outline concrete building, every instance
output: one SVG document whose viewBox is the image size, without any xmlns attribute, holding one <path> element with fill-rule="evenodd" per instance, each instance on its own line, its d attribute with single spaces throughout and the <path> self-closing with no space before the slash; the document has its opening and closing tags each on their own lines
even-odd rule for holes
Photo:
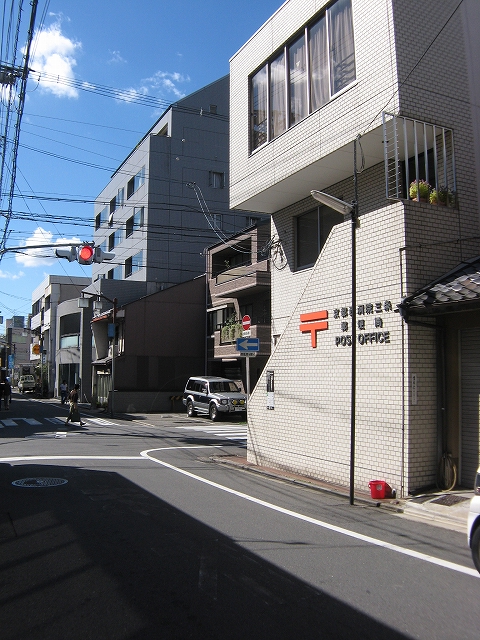
<svg viewBox="0 0 480 640">
<path fill-rule="evenodd" d="M 59 386 L 64 378 L 71 386 L 78 382 L 81 386 L 82 397 L 90 397 L 91 383 L 92 344 L 90 327 L 91 313 L 89 309 L 78 308 L 78 301 L 84 288 L 91 282 L 89 278 L 50 275 L 32 292 L 32 313 L 30 324 L 35 344 L 39 345 L 38 354 L 32 356 L 32 363 L 37 366 L 43 362 L 41 377 L 44 393 L 51 396 L 59 395 Z"/>
<path fill-rule="evenodd" d="M 461 485 L 471 486 L 479 460 L 480 312 L 475 258 L 480 255 L 479 201 L 480 187 L 479 43 L 480 8 L 473 0 L 456 1 L 372 0 L 287 0 L 231 59 L 230 132 L 230 206 L 271 215 L 272 246 L 282 269 L 272 269 L 272 335 L 274 350 L 250 400 L 248 414 L 248 460 L 364 490 L 371 479 L 383 479 L 401 495 L 435 484 L 440 469 L 440 481 L 449 484 L 447 467 L 453 459 Z M 311 190 L 325 192 L 348 204 L 357 199 L 358 222 L 352 234 L 352 220 L 311 197 Z M 353 237 L 356 243 L 356 275 L 352 270 Z M 355 342 L 356 362 L 352 359 L 352 338 Z"/>
<path fill-rule="evenodd" d="M 93 265 L 93 281 L 103 278 L 146 283 L 147 295 L 193 278 L 205 271 L 204 249 L 210 244 L 251 224 L 251 213 L 228 211 L 228 148 L 229 80 L 226 76 L 171 105 L 113 174 L 109 183 L 98 197 L 95 206 L 95 243 L 105 251 L 116 253 L 113 261 Z"/>
<path fill-rule="evenodd" d="M 246 391 L 254 388 L 263 370 L 271 351 L 270 268 L 270 227 L 269 220 L 265 220 L 214 245 L 207 250 L 207 268 L 208 290 L 207 313 L 207 368 L 208 374 L 232 379 L 240 383 Z M 245 332 L 241 322 L 244 317 L 250 318 L 249 337 L 259 340 L 259 351 L 252 357 L 241 355 L 236 348 L 237 339 L 243 337 Z"/>
<path fill-rule="evenodd" d="M 114 411 L 140 412 L 184 410 L 181 399 L 184 387 L 190 375 L 204 371 L 205 355 L 205 276 L 194 279 L 127 303 L 116 305 L 106 311 L 95 310 L 92 325 L 95 348 L 95 358 L 93 364 L 93 403 L 111 408 L 112 368 L 115 388 Z"/>
</svg>

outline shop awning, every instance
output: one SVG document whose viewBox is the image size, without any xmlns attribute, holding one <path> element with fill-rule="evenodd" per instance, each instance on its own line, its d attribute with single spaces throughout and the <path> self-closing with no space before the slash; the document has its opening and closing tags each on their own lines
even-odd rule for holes
<svg viewBox="0 0 480 640">
<path fill-rule="evenodd" d="M 470 260 L 463 262 L 440 278 L 430 283 L 404 299 L 399 306 L 400 314 L 406 318 L 410 316 L 428 316 L 480 309 L 480 256 Z"/>
</svg>

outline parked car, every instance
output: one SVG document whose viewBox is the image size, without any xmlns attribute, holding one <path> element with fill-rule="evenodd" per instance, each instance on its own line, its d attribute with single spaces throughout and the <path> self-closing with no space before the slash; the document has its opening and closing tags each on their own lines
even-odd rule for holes
<svg viewBox="0 0 480 640">
<path fill-rule="evenodd" d="M 478 571 L 480 572 L 480 466 L 477 472 L 474 487 L 474 495 L 471 500 L 468 518 L 468 542 L 471 549 L 473 561 Z"/>
<path fill-rule="evenodd" d="M 35 379 L 33 375 L 24 375 L 20 377 L 18 383 L 18 389 L 22 394 L 26 391 L 34 391 L 36 386 Z"/>
<path fill-rule="evenodd" d="M 212 421 L 217 420 L 220 414 L 246 413 L 246 395 L 242 393 L 234 381 L 225 378 L 209 376 L 202 377 L 191 377 L 188 381 L 185 388 L 183 398 L 183 403 L 187 409 L 187 414 L 190 418 L 198 413 L 208 414 Z"/>
</svg>

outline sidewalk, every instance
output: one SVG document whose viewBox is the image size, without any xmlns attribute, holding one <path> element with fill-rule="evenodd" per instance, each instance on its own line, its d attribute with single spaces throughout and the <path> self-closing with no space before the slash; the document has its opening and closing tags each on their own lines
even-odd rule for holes
<svg viewBox="0 0 480 640">
<path fill-rule="evenodd" d="M 388 510 L 409 519 L 425 522 L 448 529 L 467 534 L 467 522 L 470 500 L 473 496 L 473 490 L 464 490 L 434 491 L 419 495 L 402 498 L 386 499 L 372 499 L 369 491 L 361 492 L 355 490 L 355 502 L 369 506 Z M 211 456 L 215 462 L 288 482 L 316 490 L 329 492 L 349 498 L 349 493 L 346 487 L 334 485 L 281 470 L 255 465 L 247 461 L 246 457 L 222 455 Z"/>
</svg>

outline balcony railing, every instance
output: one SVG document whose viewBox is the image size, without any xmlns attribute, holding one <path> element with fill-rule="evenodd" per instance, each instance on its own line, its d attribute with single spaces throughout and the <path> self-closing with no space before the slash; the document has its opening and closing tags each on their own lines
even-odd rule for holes
<svg viewBox="0 0 480 640">
<path fill-rule="evenodd" d="M 456 206 L 456 181 L 453 130 L 395 114 L 383 113 L 383 133 L 386 187 L 386 198 L 397 199 L 418 200 L 428 198 L 432 204 Z"/>
</svg>

